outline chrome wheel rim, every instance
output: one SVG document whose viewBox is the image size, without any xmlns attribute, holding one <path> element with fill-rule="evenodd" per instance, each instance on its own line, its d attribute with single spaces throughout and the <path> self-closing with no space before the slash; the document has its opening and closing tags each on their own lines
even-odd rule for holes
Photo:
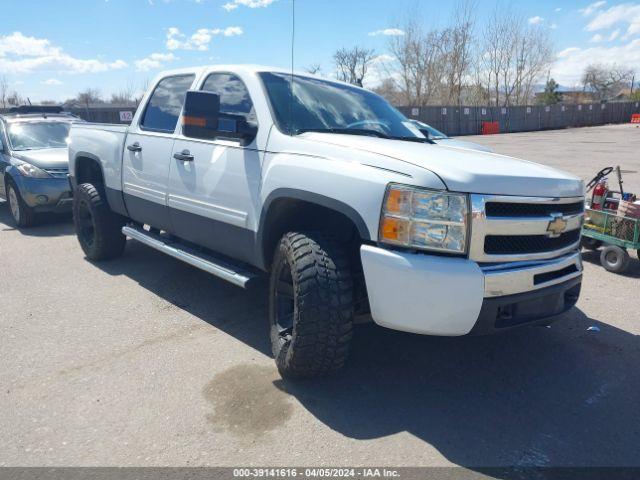
<svg viewBox="0 0 640 480">
<path fill-rule="evenodd" d="M 8 195 L 9 203 L 11 212 L 16 222 L 20 222 L 20 208 L 16 192 L 12 186 L 10 185 Z"/>
</svg>

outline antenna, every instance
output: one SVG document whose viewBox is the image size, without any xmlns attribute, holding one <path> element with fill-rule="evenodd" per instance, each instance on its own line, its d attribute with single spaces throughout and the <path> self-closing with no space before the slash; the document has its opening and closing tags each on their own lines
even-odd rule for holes
<svg viewBox="0 0 640 480">
<path fill-rule="evenodd" d="M 290 123 L 289 133 L 292 137 L 293 133 L 293 93 L 294 71 L 294 56 L 295 34 L 295 0 L 291 0 L 292 10 L 292 23 L 291 46 L 291 66 L 290 89 L 289 116 L 289 125 Z"/>
</svg>

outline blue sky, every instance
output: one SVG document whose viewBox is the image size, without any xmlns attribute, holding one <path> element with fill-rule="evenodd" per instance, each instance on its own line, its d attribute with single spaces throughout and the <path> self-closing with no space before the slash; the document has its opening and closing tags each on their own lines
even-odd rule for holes
<svg viewBox="0 0 640 480">
<path fill-rule="evenodd" d="M 137 89 L 163 69 L 218 63 L 254 63 L 289 67 L 291 55 L 291 0 L 2 0 L 2 20 L 0 24 L 0 72 L 18 92 L 34 101 L 45 99 L 63 100 L 88 87 L 98 88 L 105 97 L 129 84 Z M 637 69 L 640 77 L 640 2 L 536 0 L 509 2 L 501 0 L 499 6 L 510 6 L 532 23 L 550 30 L 558 58 L 551 72 L 561 84 L 569 86 L 577 83 L 582 69 L 589 61 L 617 62 Z M 296 32 L 295 55 L 297 69 L 319 62 L 325 75 L 332 73 L 331 55 L 338 47 L 358 45 L 376 49 L 377 54 L 386 54 L 389 37 L 384 30 L 400 26 L 408 10 L 417 9 L 425 26 L 442 26 L 450 19 L 456 4 L 452 1 L 406 0 L 296 0 Z M 480 29 L 487 15 L 496 5 L 495 1 L 476 0 L 477 19 Z"/>
</svg>

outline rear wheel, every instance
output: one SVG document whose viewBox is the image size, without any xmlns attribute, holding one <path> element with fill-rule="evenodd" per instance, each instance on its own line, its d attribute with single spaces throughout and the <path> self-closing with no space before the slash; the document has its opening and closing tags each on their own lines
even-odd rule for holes
<svg viewBox="0 0 640 480">
<path fill-rule="evenodd" d="M 9 179 L 6 185 L 7 195 L 7 199 L 12 217 L 18 227 L 30 227 L 35 223 L 36 215 L 33 209 L 26 205 L 15 183 Z"/>
<path fill-rule="evenodd" d="M 613 245 L 609 245 L 604 248 L 601 253 L 600 260 L 603 267 L 607 270 L 614 273 L 621 273 L 625 271 L 629 265 L 630 261 L 630 257 L 627 251 L 620 247 Z"/>
<path fill-rule="evenodd" d="M 124 221 L 122 217 L 112 212 L 106 203 L 103 189 L 87 182 L 78 186 L 74 193 L 73 214 L 77 237 L 82 248 L 88 259 L 98 261 L 118 257 L 123 253 L 127 239 L 121 232 Z"/>
<path fill-rule="evenodd" d="M 277 366 L 282 376 L 286 378 L 303 378 L 316 377 L 336 371 L 343 366 L 348 355 L 352 331 L 354 313 L 352 276 L 346 248 L 325 234 L 315 233 L 287 233 L 281 240 L 276 250 L 270 280 L 270 333 L 273 352 Z"/>
</svg>

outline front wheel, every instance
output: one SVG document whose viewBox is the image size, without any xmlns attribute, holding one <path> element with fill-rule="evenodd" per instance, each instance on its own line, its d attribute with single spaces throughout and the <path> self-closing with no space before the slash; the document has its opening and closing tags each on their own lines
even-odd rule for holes
<svg viewBox="0 0 640 480">
<path fill-rule="evenodd" d="M 88 259 L 96 261 L 109 259 L 117 257 L 123 253 L 127 238 L 120 232 L 124 223 L 124 219 L 110 210 L 106 202 L 104 190 L 87 182 L 78 186 L 74 193 L 73 214 L 77 237 L 82 248 Z"/>
<path fill-rule="evenodd" d="M 34 225 L 36 217 L 34 210 L 25 203 L 16 185 L 12 180 L 8 180 L 6 184 L 7 199 L 12 217 L 18 227 L 25 228 Z"/>
<path fill-rule="evenodd" d="M 334 372 L 343 366 L 348 355 L 354 317 L 353 284 L 347 248 L 324 233 L 298 233 L 292 232 L 283 236 L 276 250 L 270 278 L 270 333 L 273 353 L 279 371 L 284 378 L 305 378 L 316 377 Z"/>
<path fill-rule="evenodd" d="M 602 250 L 600 260 L 603 267 L 607 270 L 614 273 L 623 273 L 628 268 L 630 261 L 630 257 L 627 251 L 620 247 L 613 245 L 609 245 Z"/>
</svg>

